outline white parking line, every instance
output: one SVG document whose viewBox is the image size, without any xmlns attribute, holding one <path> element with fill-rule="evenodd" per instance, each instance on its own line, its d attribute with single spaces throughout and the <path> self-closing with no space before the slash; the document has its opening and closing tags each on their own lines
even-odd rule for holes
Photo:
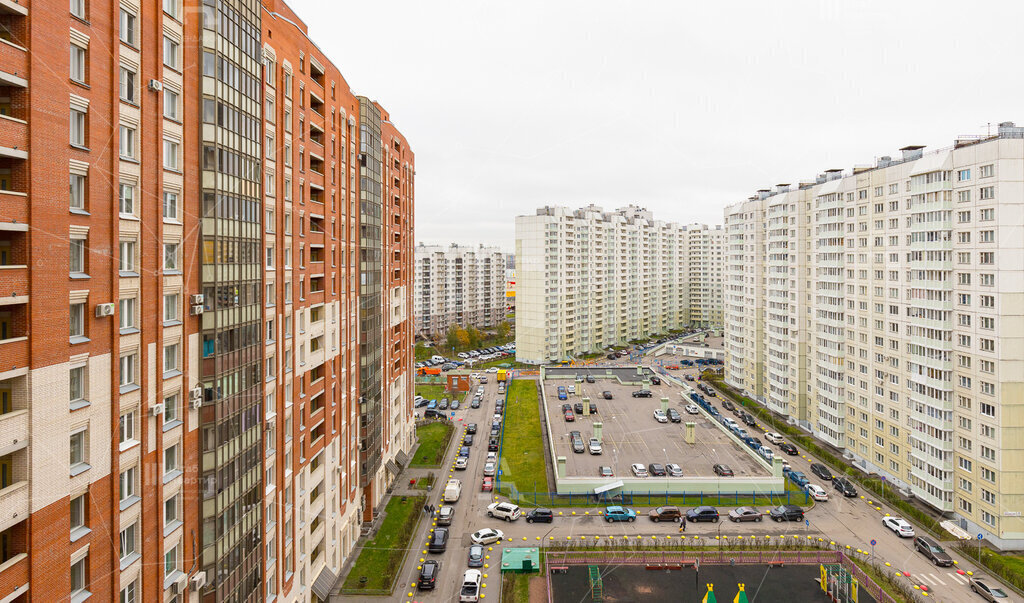
<svg viewBox="0 0 1024 603">
<path fill-rule="evenodd" d="M 939 577 L 934 574 L 929 574 L 930 578 L 931 577 L 941 585 L 945 586 L 947 584 L 946 583 L 942 581 Z"/>
</svg>

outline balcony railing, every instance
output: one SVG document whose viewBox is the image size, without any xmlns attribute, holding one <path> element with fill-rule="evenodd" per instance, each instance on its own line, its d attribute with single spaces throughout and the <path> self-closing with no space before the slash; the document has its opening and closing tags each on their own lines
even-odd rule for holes
<svg viewBox="0 0 1024 603">
<path fill-rule="evenodd" d="M 28 481 L 20 481 L 0 490 L 0 532 L 28 518 L 29 510 L 29 492 Z"/>
<path fill-rule="evenodd" d="M 27 592 L 29 588 L 29 561 L 27 553 L 18 553 L 0 564 L 0 593 L 6 593 L 6 596 L 13 596 L 13 600 L 22 594 Z"/>
</svg>

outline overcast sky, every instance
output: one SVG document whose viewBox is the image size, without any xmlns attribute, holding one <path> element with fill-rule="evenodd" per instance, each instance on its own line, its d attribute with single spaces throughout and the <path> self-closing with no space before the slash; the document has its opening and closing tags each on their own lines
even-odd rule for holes
<svg viewBox="0 0 1024 603">
<path fill-rule="evenodd" d="M 576 207 L 593 202 L 609 209 L 632 203 L 650 208 L 660 220 L 721 223 L 723 206 L 743 200 L 759 188 L 808 179 L 830 167 L 849 169 L 913 143 L 945 148 L 957 135 L 985 133 L 988 122 L 1024 121 L 1024 80 L 1019 75 L 1024 39 L 1016 30 L 1024 18 L 1024 2 L 877 1 L 843 0 L 700 2 L 667 1 L 543 0 L 488 1 L 290 0 L 316 42 L 338 66 L 356 92 L 380 101 L 416 152 L 416 240 L 428 243 L 497 243 L 510 252 L 514 247 L 514 218 L 549 203 Z"/>
</svg>

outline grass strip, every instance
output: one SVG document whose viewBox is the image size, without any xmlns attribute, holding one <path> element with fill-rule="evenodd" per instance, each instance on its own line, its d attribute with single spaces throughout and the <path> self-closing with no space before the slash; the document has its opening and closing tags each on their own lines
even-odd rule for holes
<svg viewBox="0 0 1024 603">
<path fill-rule="evenodd" d="M 350 590 L 355 592 L 372 591 L 377 595 L 381 591 L 389 591 L 393 588 L 395 579 L 399 576 L 406 552 L 421 516 L 426 497 L 418 496 L 415 497 L 391 497 L 385 508 L 386 515 L 377 533 L 375 538 L 364 543 L 355 562 L 344 583 L 343 590 Z"/>
<path fill-rule="evenodd" d="M 435 421 L 417 427 L 417 437 L 419 441 L 419 445 L 409 466 L 415 468 L 439 468 L 441 461 L 448 446 L 454 426 L 445 421 Z"/>
</svg>

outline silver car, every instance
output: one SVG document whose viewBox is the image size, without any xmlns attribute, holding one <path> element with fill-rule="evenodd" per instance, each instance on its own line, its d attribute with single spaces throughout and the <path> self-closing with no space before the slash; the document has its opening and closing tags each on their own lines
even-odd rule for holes
<svg viewBox="0 0 1024 603">
<path fill-rule="evenodd" d="M 495 474 L 496 466 L 494 462 L 486 462 L 484 466 L 483 471 L 484 476 L 494 476 Z"/>
</svg>

